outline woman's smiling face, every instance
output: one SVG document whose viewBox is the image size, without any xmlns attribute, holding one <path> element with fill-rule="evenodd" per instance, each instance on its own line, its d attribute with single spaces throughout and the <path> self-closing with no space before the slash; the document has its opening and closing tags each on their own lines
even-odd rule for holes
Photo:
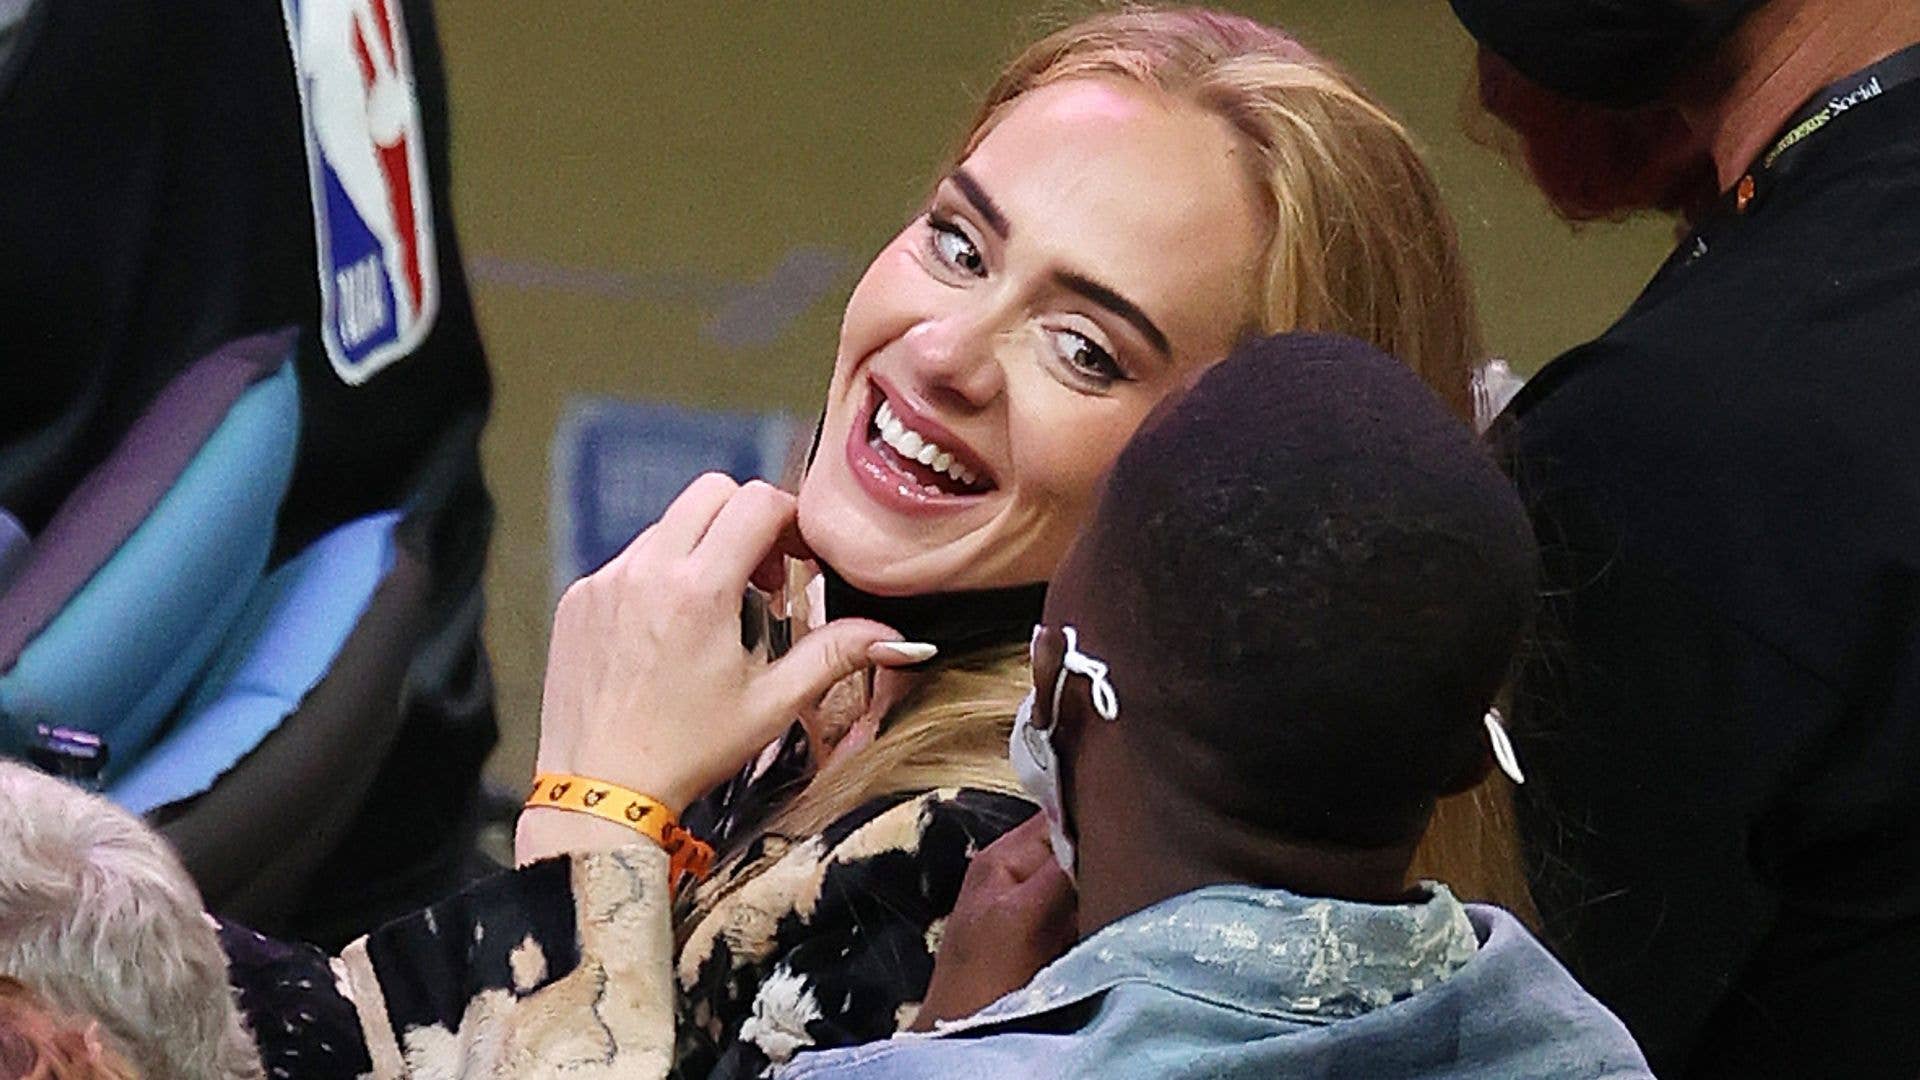
<svg viewBox="0 0 1920 1080">
<path fill-rule="evenodd" d="M 848 301 L 818 453 L 800 492 L 800 528 L 814 550 L 853 583 L 875 593 L 896 595 L 1023 584 L 1048 579 L 1093 505 L 1098 480 L 1151 408 L 1200 367 L 1219 360 L 1249 326 L 1264 227 L 1239 140 L 1223 120 L 1130 83 L 1077 78 L 1043 87 L 1020 98 L 936 192 L 927 210 L 879 253 Z"/>
</svg>

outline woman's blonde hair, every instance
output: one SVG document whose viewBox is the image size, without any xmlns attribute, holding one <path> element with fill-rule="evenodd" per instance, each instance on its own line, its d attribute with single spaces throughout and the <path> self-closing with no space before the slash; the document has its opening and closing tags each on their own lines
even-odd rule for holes
<svg viewBox="0 0 1920 1080">
<path fill-rule="evenodd" d="M 1246 160 L 1267 219 L 1262 276 L 1250 322 L 1261 333 L 1302 330 L 1344 333 L 1368 341 L 1410 365 L 1464 418 L 1471 418 L 1470 369 L 1482 358 L 1476 304 L 1440 192 L 1405 127 L 1344 71 L 1275 28 L 1242 16 L 1201 9 L 1130 8 L 1093 15 L 1039 41 L 1017 56 L 990 89 L 953 164 L 967 157 L 1023 95 L 1044 86 L 1076 78 L 1119 79 L 1147 87 L 1227 121 L 1254 151 Z"/>
<path fill-rule="evenodd" d="M 948 169 L 967 158 L 1021 97 L 1042 86 L 1077 78 L 1109 78 L 1143 85 L 1228 121 L 1250 147 L 1250 178 L 1267 216 L 1261 284 L 1248 323 L 1262 333 L 1296 329 L 1344 333 L 1370 342 L 1406 362 L 1465 420 L 1472 421 L 1471 370 L 1482 354 L 1472 291 L 1440 193 L 1404 126 L 1345 73 L 1278 30 L 1241 16 L 1196 9 L 1131 8 L 1095 14 L 1037 41 L 1013 60 L 990 89 Z M 1014 710 L 1030 683 L 1024 648 L 942 666 L 892 710 L 873 745 L 834 760 L 769 823 L 769 831 L 791 837 L 810 835 L 872 797 L 957 785 L 1018 792 L 1005 756 Z M 1438 817 L 1467 825 L 1444 845 L 1449 865 L 1417 867 L 1454 882 L 1464 894 L 1512 901 L 1511 847 L 1481 838 L 1478 812 L 1462 804 Z M 1464 863 L 1484 862 L 1504 868 L 1490 875 Z"/>
</svg>

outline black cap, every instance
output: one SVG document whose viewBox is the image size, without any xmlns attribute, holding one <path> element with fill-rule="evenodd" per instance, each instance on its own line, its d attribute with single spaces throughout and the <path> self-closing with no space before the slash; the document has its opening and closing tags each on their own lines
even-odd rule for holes
<svg viewBox="0 0 1920 1080">
<path fill-rule="evenodd" d="M 1765 0 L 1450 0 L 1457 17 L 1476 40 L 1532 80 L 1570 98 L 1594 104 L 1624 108 L 1647 104 L 1664 94 L 1689 64 L 1703 60 L 1743 17 Z"/>
</svg>

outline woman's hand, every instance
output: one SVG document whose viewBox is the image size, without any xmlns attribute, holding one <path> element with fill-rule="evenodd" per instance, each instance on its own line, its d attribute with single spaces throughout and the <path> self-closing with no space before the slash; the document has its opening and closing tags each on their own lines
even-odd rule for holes
<svg viewBox="0 0 1920 1080">
<path fill-rule="evenodd" d="M 538 768 L 616 783 L 654 797 L 676 813 L 738 770 L 837 680 L 875 664 L 912 664 L 931 656 L 931 647 L 900 642 L 898 634 L 876 622 L 848 619 L 829 623 L 805 635 L 784 658 L 770 664 L 741 647 L 740 602 L 750 582 L 766 589 L 783 587 L 784 555 L 807 556 L 797 534 L 795 497 L 759 481 L 740 485 L 721 474 L 707 474 L 690 485 L 657 521 L 605 567 L 568 588 L 556 613 L 543 698 Z M 585 815 L 540 808 L 523 813 L 518 856 L 522 862 L 563 851 L 631 843 L 633 833 Z"/>
<path fill-rule="evenodd" d="M 971 861 L 954 908 L 944 924 L 930 986 L 910 1030 L 930 1031 L 936 1022 L 968 1016 L 1031 981 L 1036 973 L 1068 950 L 1076 940 L 1076 897 L 1071 883 L 1053 856 L 1044 815 L 1036 814 L 981 851 Z"/>
</svg>

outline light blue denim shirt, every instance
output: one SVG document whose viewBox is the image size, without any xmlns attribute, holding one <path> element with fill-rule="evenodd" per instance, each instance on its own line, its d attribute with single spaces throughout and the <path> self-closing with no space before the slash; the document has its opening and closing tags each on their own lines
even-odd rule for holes
<svg viewBox="0 0 1920 1080">
<path fill-rule="evenodd" d="M 1020 989 L 977 1013 L 925 1035 L 907 1034 L 866 1046 L 803 1054 L 778 1075 L 786 1080 L 852 1080 L 1027 1077 L 1272 1077 L 1281 1076 L 1615 1078 L 1652 1076 L 1621 1022 L 1587 994 L 1518 922 L 1499 908 L 1461 905 L 1444 886 L 1431 886 L 1428 901 L 1401 905 L 1361 904 L 1240 886 L 1216 886 L 1184 894 L 1120 920 L 1086 939 Z"/>
</svg>

